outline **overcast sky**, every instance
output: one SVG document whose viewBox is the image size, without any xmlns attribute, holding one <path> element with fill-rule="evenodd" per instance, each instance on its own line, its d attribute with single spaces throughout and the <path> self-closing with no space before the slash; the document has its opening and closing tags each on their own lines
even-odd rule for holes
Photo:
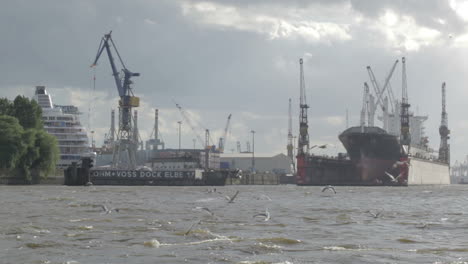
<svg viewBox="0 0 468 264">
<path fill-rule="evenodd" d="M 464 159 L 468 151 L 468 121 L 466 117 L 468 45 L 468 2 L 459 0 L 331 0 L 301 1 L 263 0 L 209 1 L 169 0 L 104 0 L 100 1 L 19 0 L 3 2 L 0 11 L 0 72 L 0 95 L 12 98 L 18 94 L 32 97 L 35 85 L 45 85 L 53 96 L 54 104 L 76 104 L 83 112 L 82 121 L 91 130 L 96 131 L 95 138 L 99 146 L 109 129 L 111 109 L 117 106 L 117 92 L 105 53 L 95 70 L 89 67 L 94 60 L 101 37 L 112 29 L 113 38 L 128 69 L 142 74 L 134 79 L 134 94 L 141 97 L 142 105 L 139 109 L 141 138 L 146 141 L 152 131 L 154 108 L 160 109 L 160 130 L 167 147 L 178 148 L 177 121 L 183 120 L 173 101 L 188 111 L 197 133 L 204 139 L 204 128 L 210 128 L 214 142 L 222 135 L 228 114 L 233 113 L 226 150 L 236 149 L 236 141 L 240 141 L 245 151 L 245 141 L 251 141 L 251 130 L 255 130 L 255 152 L 266 154 L 286 153 L 288 116 L 288 99 L 293 98 L 293 134 L 298 132 L 299 58 L 303 57 L 309 115 L 309 129 L 311 144 L 331 143 L 337 146 L 322 151 L 329 155 L 343 150 L 336 136 L 346 128 L 346 109 L 349 109 L 349 125 L 358 125 L 363 83 L 369 80 L 365 66 L 371 65 L 381 84 L 395 60 L 406 56 L 409 98 L 413 111 L 430 117 L 425 126 L 431 147 L 438 149 L 440 142 L 438 131 L 441 113 L 441 82 L 447 82 L 447 109 L 451 134 L 452 162 Z M 182 125 L 182 147 L 192 148 L 196 136 L 185 121 Z M 399 64 L 391 81 L 395 96 L 401 98 L 401 68 Z M 96 88 L 91 84 L 96 73 Z"/>
</svg>

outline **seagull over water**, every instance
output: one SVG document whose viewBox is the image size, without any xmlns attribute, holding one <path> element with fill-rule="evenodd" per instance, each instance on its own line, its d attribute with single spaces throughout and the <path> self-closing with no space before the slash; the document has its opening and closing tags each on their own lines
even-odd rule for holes
<svg viewBox="0 0 468 264">
<path fill-rule="evenodd" d="M 196 207 L 193 209 L 198 210 L 202 211 L 201 210 L 205 211 L 211 215 L 212 216 L 214 216 L 214 214 L 209 208 L 205 207 Z"/>
<path fill-rule="evenodd" d="M 231 197 L 227 196 L 224 197 L 228 200 L 228 203 L 233 203 L 234 200 L 237 196 L 239 192 L 237 189 L 236 193 Z"/>
<path fill-rule="evenodd" d="M 372 216 L 372 217 L 377 218 L 382 214 L 382 211 L 375 213 L 374 213 L 370 211 L 367 212 Z"/>
<path fill-rule="evenodd" d="M 398 182 L 398 180 L 401 176 L 402 178 L 402 173 L 401 173 L 396 177 L 395 177 L 389 173 L 385 171 L 385 173 L 389 178 L 390 176 L 391 182 Z"/>
<path fill-rule="evenodd" d="M 329 185 L 326 186 L 322 188 L 322 192 L 326 191 L 327 190 L 332 190 L 336 195 L 336 191 L 333 186 Z"/>
<path fill-rule="evenodd" d="M 270 212 L 269 214 L 268 209 L 267 207 L 264 213 L 259 213 L 254 215 L 253 218 L 261 216 L 262 217 L 264 217 L 264 221 L 268 221 L 270 218 Z"/>
<path fill-rule="evenodd" d="M 117 208 L 108 209 L 106 205 L 101 205 L 101 207 L 103 211 L 103 213 L 108 214 L 110 214 L 112 211 L 119 212 L 119 209 Z"/>
<path fill-rule="evenodd" d="M 194 226 L 201 223 L 201 220 L 197 220 L 199 221 L 193 223 L 190 227 L 184 234 L 184 235 L 188 235 L 190 233 Z"/>
</svg>

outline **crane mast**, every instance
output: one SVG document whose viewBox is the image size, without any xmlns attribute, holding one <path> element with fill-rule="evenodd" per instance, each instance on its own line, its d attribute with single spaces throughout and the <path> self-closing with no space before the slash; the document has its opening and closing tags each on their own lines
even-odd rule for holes
<svg viewBox="0 0 468 264">
<path fill-rule="evenodd" d="M 364 85 L 363 98 L 363 103 L 361 111 L 360 120 L 361 131 L 364 132 L 364 128 L 366 125 L 366 115 L 369 116 L 368 114 L 369 112 L 369 88 L 367 83 L 365 81 Z"/>
<path fill-rule="evenodd" d="M 300 64 L 300 113 L 299 122 L 300 120 L 299 128 L 300 134 L 299 132 L 298 149 L 298 155 L 305 155 L 309 150 L 309 142 L 308 125 L 307 110 L 309 107 L 307 104 L 306 99 L 305 84 L 303 68 L 303 60 L 302 58 L 299 60 Z"/>
<path fill-rule="evenodd" d="M 136 169 L 136 151 L 138 143 L 135 139 L 132 122 L 132 107 L 139 107 L 139 98 L 134 96 L 131 86 L 132 82 L 130 78 L 138 76 L 141 74 L 129 71 L 125 66 L 121 57 L 111 36 L 112 30 L 107 34 L 105 34 L 100 43 L 96 57 L 92 65 L 92 67 L 96 66 L 99 59 L 104 50 L 106 50 L 112 70 L 112 74 L 120 97 L 119 104 L 119 126 L 116 143 L 113 152 L 113 161 L 112 166 L 113 168 L 130 169 Z M 117 69 L 112 52 L 111 47 L 112 46 L 116 53 L 122 66 L 123 77 Z M 124 159 L 124 153 L 127 153 L 127 159 Z"/>
<path fill-rule="evenodd" d="M 288 157 L 289 157 L 293 160 L 293 144 L 292 125 L 292 111 L 291 98 L 289 98 L 288 124 L 288 140 L 287 149 Z"/>
<path fill-rule="evenodd" d="M 446 111 L 446 92 L 445 85 L 446 87 L 445 81 L 442 85 L 442 105 L 441 124 L 439 128 L 439 133 L 441 137 L 441 141 L 439 151 L 439 160 L 446 163 L 450 163 L 450 147 L 448 143 L 448 142 L 450 131 L 448 128 L 448 115 Z"/>
<path fill-rule="evenodd" d="M 288 120 L 288 137 L 287 154 L 288 156 L 291 160 L 291 169 L 293 174 L 297 173 L 296 172 L 296 169 L 294 157 L 293 134 L 292 136 L 292 107 L 291 98 L 289 98 Z"/>
<path fill-rule="evenodd" d="M 411 142 L 410 129 L 410 124 L 409 122 L 410 118 L 409 109 L 410 105 L 408 99 L 407 83 L 406 72 L 406 68 L 405 57 L 403 57 L 402 60 L 402 91 L 401 114 L 401 130 L 400 141 L 402 146 L 407 146 L 406 155 L 407 153 L 408 155 Z"/>
</svg>

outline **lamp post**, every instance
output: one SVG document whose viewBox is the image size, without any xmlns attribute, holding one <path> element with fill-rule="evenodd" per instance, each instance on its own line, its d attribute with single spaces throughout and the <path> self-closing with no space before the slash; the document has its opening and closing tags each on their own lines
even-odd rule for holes
<svg viewBox="0 0 468 264">
<path fill-rule="evenodd" d="M 255 143 L 254 139 L 255 131 L 253 130 L 251 130 L 252 136 L 252 173 L 256 172 L 255 171 L 255 153 L 254 155 L 255 149 Z"/>
<path fill-rule="evenodd" d="M 177 124 L 178 122 L 179 127 L 178 131 L 179 135 L 179 152 L 181 148 L 181 127 L 182 121 L 178 121 Z"/>
</svg>

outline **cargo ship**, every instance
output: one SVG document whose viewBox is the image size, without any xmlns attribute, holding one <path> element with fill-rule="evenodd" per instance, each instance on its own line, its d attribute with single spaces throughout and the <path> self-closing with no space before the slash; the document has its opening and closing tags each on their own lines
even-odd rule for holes
<svg viewBox="0 0 468 264">
<path fill-rule="evenodd" d="M 442 123 L 439 129 L 441 137 L 441 143 L 438 157 L 432 154 L 434 152 L 427 146 L 428 140 L 423 134 L 424 127 L 422 124 L 428 117 L 415 116 L 408 111 L 409 105 L 404 95 L 401 103 L 394 108 L 402 111 L 396 111 L 391 114 L 383 113 L 383 122 L 386 129 L 374 126 L 372 121 L 366 124 L 363 120 L 367 111 L 369 118 L 374 115 L 365 109 L 369 104 L 368 87 L 365 91 L 363 111 L 361 113 L 361 125 L 349 128 L 342 132 L 338 137 L 346 150 L 347 154 L 340 154 L 336 157 L 315 156 L 309 153 L 308 139 L 307 110 L 308 106 L 302 102 L 303 75 L 301 62 L 301 101 L 300 134 L 298 143 L 297 168 L 297 185 L 350 185 L 373 186 L 401 186 L 430 184 L 450 184 L 449 167 L 449 157 L 450 149 L 447 141 L 449 132 L 447 125 L 447 114 L 445 110 L 445 82 L 442 86 Z M 387 130 L 395 129 L 397 123 L 400 134 L 387 132 Z"/>
</svg>

